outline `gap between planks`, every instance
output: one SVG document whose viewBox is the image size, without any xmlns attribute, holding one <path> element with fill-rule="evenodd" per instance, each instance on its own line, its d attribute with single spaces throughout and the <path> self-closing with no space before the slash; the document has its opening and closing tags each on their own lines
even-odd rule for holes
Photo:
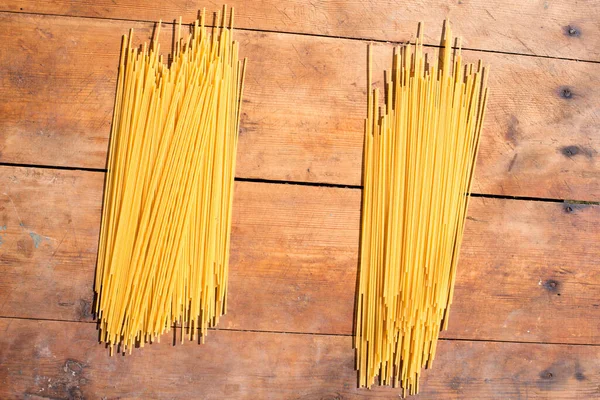
<svg viewBox="0 0 600 400">
<path fill-rule="evenodd" d="M 362 190 L 363 185 L 348 185 L 329 183 L 278 180 L 255 178 L 236 177 L 234 181 L 241 182 L 246 182 L 270 184 L 291 185 L 315 187 L 321 187 L 356 190 Z M 471 193 L 471 197 L 522 201 L 531 201 L 555 203 L 563 203 L 567 204 L 574 203 L 578 203 L 590 205 L 600 205 L 600 201 L 582 201 L 574 199 L 545 198 L 541 197 L 517 196 L 480 193 Z M 77 171 L 101 173 L 105 173 L 108 171 L 103 168 L 89 168 L 81 167 L 59 166 L 31 164 L 24 164 L 0 162 L 0 167 L 30 168 L 63 170 L 70 171 Z"/>
<path fill-rule="evenodd" d="M 577 346 L 600 347 L 600 343 L 596 344 L 592 343 L 575 343 L 553 342 L 527 341 L 508 340 L 486 339 L 455 338 L 445 337 L 441 337 L 437 340 L 452 342 L 475 342 L 492 343 L 523 344 L 547 345 L 556 346 Z M 241 332 L 290 335 L 304 335 L 313 336 L 336 337 L 351 337 L 354 335 L 348 334 L 324 333 L 314 332 L 303 332 L 285 331 L 265 330 L 247 329 L 225 328 L 218 328 L 212 327 L 207 330 L 214 332 L 220 331 Z M 9 316 L 0 316 L 0 319 L 9 320 L 43 321 L 48 322 L 64 323 L 83 324 L 97 324 L 97 321 L 82 321 L 62 319 L 42 318 L 21 317 Z M 181 327 L 172 326 L 173 330 L 181 329 Z"/>
<path fill-rule="evenodd" d="M 379 39 L 372 39 L 360 37 L 354 37 L 300 32 L 290 31 L 283 31 L 254 28 L 234 28 L 234 30 L 267 33 L 271 33 L 326 38 L 348 40 L 363 42 L 384 43 L 399 45 L 411 43 L 409 44 L 416 44 L 411 41 L 391 41 Z M 43 16 L 69 18 L 78 18 L 98 20 L 115 21 L 138 23 L 148 23 L 157 24 L 158 22 L 153 20 L 106 17 L 88 16 L 83 16 L 55 13 L 44 13 L 4 10 L 0 10 L 0 13 L 39 16 Z M 462 47 L 462 50 L 518 56 L 539 58 L 588 63 L 595 64 L 600 64 L 600 61 L 565 57 L 550 56 L 495 50 L 465 47 Z M 439 45 L 427 44 L 422 45 L 427 48 L 442 48 Z M 168 22 L 162 21 L 162 25 L 169 26 L 176 25 L 176 22 Z M 213 24 L 206 24 L 206 28 L 214 28 Z M 453 45 L 452 49 L 457 49 Z"/>
</svg>

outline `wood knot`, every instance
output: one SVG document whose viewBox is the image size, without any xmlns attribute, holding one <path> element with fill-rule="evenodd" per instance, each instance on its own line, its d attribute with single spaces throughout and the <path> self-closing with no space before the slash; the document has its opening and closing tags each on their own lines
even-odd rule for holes
<svg viewBox="0 0 600 400">
<path fill-rule="evenodd" d="M 93 319 L 94 315 L 93 314 L 92 306 L 92 302 L 88 300 L 84 299 L 80 299 L 79 304 L 77 308 L 77 315 L 79 320 L 86 320 Z"/>
<path fill-rule="evenodd" d="M 575 213 L 584 209 L 590 206 L 591 205 L 584 202 L 565 201 L 563 204 L 563 209 L 566 214 Z"/>
<path fill-rule="evenodd" d="M 571 145 L 572 146 L 566 146 L 562 148 L 561 149 L 562 154 L 567 157 L 572 157 L 579 154 L 580 152 L 579 148 L 580 147 Z"/>
<path fill-rule="evenodd" d="M 560 89 L 560 96 L 565 99 L 571 99 L 573 96 L 573 94 L 570 88 L 566 87 L 564 87 Z"/>
<path fill-rule="evenodd" d="M 581 33 L 580 29 L 573 25 L 569 25 L 565 27 L 565 31 L 568 36 L 573 37 L 578 37 L 582 34 Z"/>
<path fill-rule="evenodd" d="M 73 387 L 71 387 L 68 391 L 68 399 L 71 400 L 84 400 L 85 398 L 80 388 L 79 388 L 75 386 Z"/>
<path fill-rule="evenodd" d="M 63 366 L 63 371 L 74 376 L 75 376 L 79 374 L 83 371 L 84 367 L 83 363 L 76 361 L 78 360 L 68 359 L 65 363 L 64 368 Z"/>
<path fill-rule="evenodd" d="M 449 386 L 452 390 L 459 390 L 461 387 L 461 382 L 462 384 L 461 378 L 457 377 L 455 377 L 450 381 Z"/>
<path fill-rule="evenodd" d="M 545 370 L 540 373 L 540 378 L 547 380 L 549 380 L 553 378 L 553 374 L 552 372 L 548 370 Z"/>
<path fill-rule="evenodd" d="M 548 279 L 550 280 L 546 280 L 543 284 L 543 287 L 548 291 L 553 293 L 558 291 L 560 284 L 559 282 L 553 279 Z"/>
<path fill-rule="evenodd" d="M 594 158 L 597 153 L 595 149 L 589 147 L 574 145 L 570 145 L 568 146 L 563 146 L 559 148 L 559 150 L 563 156 L 570 158 L 581 155 L 591 160 Z"/>
</svg>

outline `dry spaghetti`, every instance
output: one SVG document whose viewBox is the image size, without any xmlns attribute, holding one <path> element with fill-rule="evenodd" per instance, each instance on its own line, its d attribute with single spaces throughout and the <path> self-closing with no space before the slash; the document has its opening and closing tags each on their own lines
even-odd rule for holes
<svg viewBox="0 0 600 400">
<path fill-rule="evenodd" d="M 177 27 L 177 35 L 170 63 L 164 63 L 159 48 L 160 21 L 150 48 L 145 44 L 139 49 L 132 46 L 133 32 L 123 38 L 111 136 L 95 285 L 96 305 L 102 341 L 123 351 L 157 340 L 175 324 L 182 324 L 192 340 L 199 329 L 203 341 L 208 327 L 215 325 L 226 311 L 231 215 L 241 99 L 245 72 L 245 61 L 238 61 L 239 46 L 232 38 L 233 8 L 228 16 L 225 6 L 215 19 L 219 24 L 208 33 L 205 23 L 205 13 L 194 23 L 191 35 L 184 40 L 181 35 L 181 18 Z"/>
<path fill-rule="evenodd" d="M 487 67 L 462 64 L 460 41 L 453 53 L 451 29 L 446 21 L 440 55 L 427 58 L 423 51 L 422 28 L 414 46 L 408 45 L 394 49 L 392 69 L 385 74 L 385 87 L 380 108 L 379 89 L 372 89 L 371 47 L 368 51 L 368 105 L 365 126 L 362 217 L 359 288 L 357 296 L 355 343 L 360 386 L 371 387 L 379 375 L 379 383 L 403 387 L 403 395 L 418 393 L 421 369 L 430 367 L 434 359 L 440 329 L 447 327 L 457 265 L 487 97 Z"/>
</svg>

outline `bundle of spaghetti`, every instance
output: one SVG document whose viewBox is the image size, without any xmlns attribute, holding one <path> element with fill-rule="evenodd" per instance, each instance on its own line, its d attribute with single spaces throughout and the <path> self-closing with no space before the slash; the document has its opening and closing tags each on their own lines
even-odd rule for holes
<svg viewBox="0 0 600 400">
<path fill-rule="evenodd" d="M 356 327 L 354 344 L 360 386 L 370 388 L 379 375 L 379 383 L 403 388 L 403 395 L 418 393 L 422 368 L 430 368 L 434 359 L 440 329 L 447 329 L 459 254 L 488 92 L 487 83 L 488 67 L 462 63 L 460 39 L 453 52 L 451 28 L 446 20 L 440 53 L 436 49 L 432 59 L 423 53 L 422 26 L 415 44 L 394 48 L 392 70 L 385 72 L 383 97 L 380 108 L 379 89 L 372 89 L 371 47 L 368 51 L 368 106 L 365 127 L 359 287 L 356 300 Z"/>
<path fill-rule="evenodd" d="M 235 163 L 246 60 L 238 61 L 239 45 L 232 37 L 234 12 L 232 8 L 228 19 L 226 6 L 215 16 L 216 26 L 209 32 L 205 26 L 206 12 L 194 23 L 191 34 L 184 40 L 181 35 L 181 18 L 170 63 L 164 63 L 158 42 L 161 26 L 160 21 L 150 47 L 145 44 L 141 49 L 132 46 L 133 32 L 123 37 L 108 162 L 95 284 L 96 306 L 101 338 L 112 350 L 125 351 L 155 340 L 160 341 L 160 335 L 180 324 L 182 342 L 186 333 L 193 341 L 197 329 L 203 342 L 208 328 L 217 324 L 227 307 L 227 286 Z"/>
</svg>

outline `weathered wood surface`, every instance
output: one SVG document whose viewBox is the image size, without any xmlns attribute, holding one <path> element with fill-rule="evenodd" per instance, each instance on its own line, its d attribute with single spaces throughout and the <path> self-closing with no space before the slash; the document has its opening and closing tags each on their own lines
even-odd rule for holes
<svg viewBox="0 0 600 400">
<path fill-rule="evenodd" d="M 191 398 L 214 399 L 234 398 L 247 399 L 331 399 L 398 398 L 399 390 L 387 388 L 357 389 L 355 384 L 354 354 L 350 337 L 223 331 L 211 332 L 206 344 L 189 343 L 173 346 L 171 338 L 137 351 L 131 356 L 108 356 L 107 350 L 96 341 L 97 332 L 93 324 L 9 319 L 0 319 L 0 397 L 4 399 L 51 399 L 116 398 L 120 399 L 149 398 L 186 399 Z M 413 399 L 514 399 L 537 398 L 568 399 L 600 399 L 600 347 L 455 341 L 441 341 L 433 370 L 425 371 L 421 384 L 421 394 Z"/>
<path fill-rule="evenodd" d="M 295 0 L 282 2 L 277 0 L 255 1 L 231 0 L 227 2 L 236 8 L 236 26 L 241 28 L 384 40 L 389 41 L 404 41 L 414 38 L 415 25 L 419 21 L 424 21 L 426 29 L 426 43 L 438 44 L 443 20 L 448 16 L 456 29 L 465 37 L 465 46 L 471 48 L 587 60 L 600 60 L 600 28 L 597 17 L 600 13 L 600 4 L 597 0 L 573 2 L 566 0 L 495 1 L 477 0 L 460 0 L 444 1 L 428 0 L 417 2 L 394 2 L 387 0 L 358 0 L 354 1 L 336 0 L 309 1 Z M 173 0 L 168 2 L 147 0 L 76 1 L 66 0 L 0 0 L 0 10 L 31 13 L 44 13 L 90 17 L 153 21 L 172 21 L 182 15 L 186 22 L 193 21 L 201 7 L 207 7 L 208 12 L 218 10 L 222 3 L 196 0 Z"/>
<path fill-rule="evenodd" d="M 449 331 L 442 336 L 449 338 L 568 343 L 600 343 L 600 300 L 598 296 L 600 276 L 596 261 L 600 258 L 600 206 L 473 198 L 466 228 Z M 351 335 L 356 278 L 360 204 L 360 190 L 237 182 L 234 203 L 229 310 L 218 327 L 228 329 L 317 333 Z M 90 310 L 101 204 L 103 173 L 63 171 L 29 168 L 0 167 L 0 226 L 7 226 L 0 233 L 0 264 L 4 273 L 0 285 L 0 316 L 85 321 L 92 321 Z"/>
<path fill-rule="evenodd" d="M 243 54 L 250 57 L 236 174 L 240 177 L 360 185 L 362 141 L 362 123 L 365 105 L 365 42 L 289 34 L 237 31 Z M 101 168 L 105 166 L 107 143 L 112 112 L 120 36 L 133 26 L 141 41 L 151 33 L 151 24 L 133 22 L 0 13 L 0 39 L 3 43 L 5 57 L 0 58 L 0 84 L 4 95 L 0 100 L 0 162 Z M 474 190 L 480 193 L 586 200 L 600 200 L 600 165 L 598 159 L 600 120 L 600 64 L 470 51 L 464 51 L 465 58 L 472 61 L 481 58 L 492 65 L 490 105 L 483 136 Z M 376 45 L 375 72 L 388 66 L 391 53 L 390 45 Z"/>
<path fill-rule="evenodd" d="M 172 336 L 129 357 L 110 357 L 97 340 L 91 305 L 104 173 L 0 166 L 0 399 L 159 398 L 396 398 L 397 389 L 357 390 L 351 339 L 358 245 L 360 190 L 236 182 L 232 244 L 229 311 L 216 330 L 211 330 L 204 346 L 193 344 L 171 347 Z M 412 39 L 417 20 L 425 21 L 426 43 L 437 44 L 441 20 L 448 15 L 468 48 L 584 60 L 600 60 L 598 13 L 600 2 L 534 1 L 521 3 L 474 0 L 401 4 L 384 0 L 288 2 L 234 0 L 242 50 L 250 59 L 238 160 L 238 177 L 359 185 L 365 96 L 365 41 L 304 35 L 343 36 L 349 38 L 400 41 Z M 600 398 L 600 270 L 600 205 L 475 198 L 471 202 L 449 331 L 443 333 L 433 371 L 424 372 L 421 399 Z M 0 0 L 0 115 L 0 163 L 49 165 L 104 169 L 121 35 L 133 26 L 140 41 L 148 38 L 153 24 L 139 21 L 168 20 L 181 15 L 189 22 L 204 4 L 198 1 Z M 479 193 L 599 201 L 600 64 L 465 50 L 466 60 L 482 58 L 492 65 L 491 98 L 474 188 Z M 376 81 L 389 63 L 391 44 L 375 45 Z M 62 14 L 92 18 L 34 15 L 30 13 Z"/>
</svg>

